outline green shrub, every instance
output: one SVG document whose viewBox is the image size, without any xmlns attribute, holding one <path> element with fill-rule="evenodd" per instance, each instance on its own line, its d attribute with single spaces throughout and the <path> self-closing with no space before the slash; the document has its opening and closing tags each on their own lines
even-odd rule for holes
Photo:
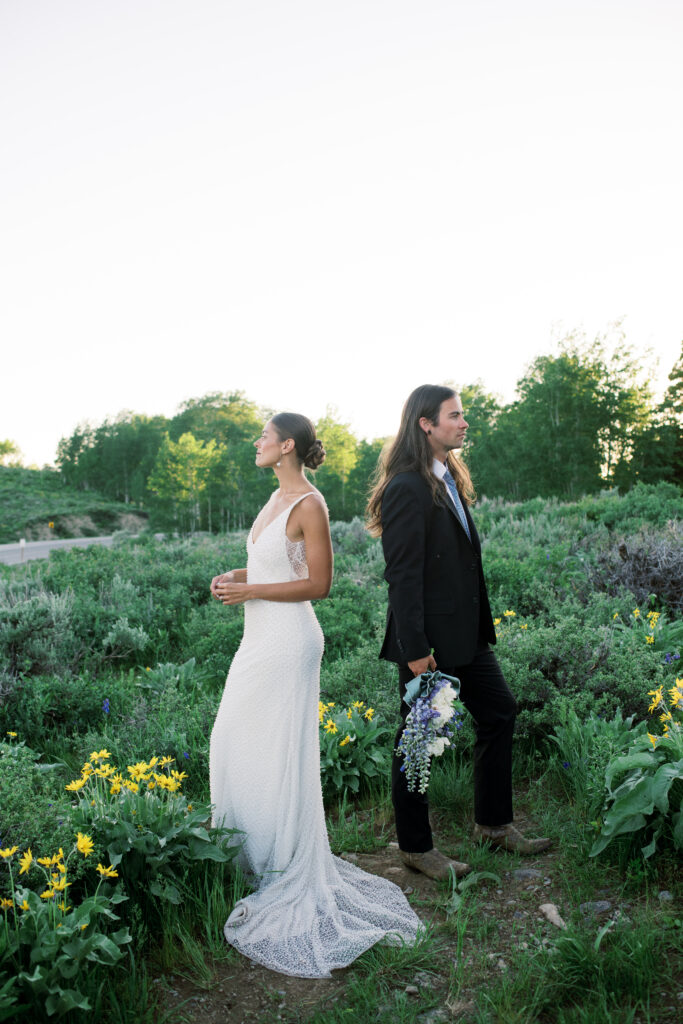
<svg viewBox="0 0 683 1024">
<path fill-rule="evenodd" d="M 91 754 L 79 777 L 65 787 L 75 794 L 77 803 L 72 813 L 72 820 L 106 850 L 111 866 L 119 871 L 127 891 L 147 918 L 158 913 L 157 900 L 163 900 L 176 904 L 181 902 L 184 876 L 194 861 L 209 860 L 222 863 L 232 861 L 240 843 L 227 847 L 226 840 L 235 837 L 235 830 L 205 827 L 212 810 L 207 804 L 191 804 L 180 791 L 187 773 L 170 767 L 175 759 L 169 756 L 151 758 L 119 770 L 111 761 L 111 752 L 104 749 Z"/>
<path fill-rule="evenodd" d="M 350 706 L 337 708 L 335 702 L 319 703 L 320 742 L 321 749 L 320 758 L 323 791 L 328 796 L 343 796 L 349 791 L 354 794 L 359 793 L 370 780 L 387 776 L 390 755 L 381 742 L 390 732 L 376 719 L 374 709 L 365 705 L 363 701 L 355 701 Z"/>
<path fill-rule="evenodd" d="M 73 835 L 69 819 L 70 803 L 65 797 L 64 788 L 65 771 L 62 764 L 41 763 L 40 755 L 22 743 L 23 742 L 0 742 L 0 846 L 7 847 L 18 845 L 36 849 L 56 845 L 68 846 Z M 6 879 L 0 876 L 0 892 Z"/>
<path fill-rule="evenodd" d="M 598 595 L 595 609 L 590 606 L 581 613 L 567 614 L 552 625 L 534 625 L 511 617 L 499 626 L 500 635 L 496 653 L 507 681 L 518 703 L 518 734 L 532 738 L 547 735 L 556 723 L 563 707 L 568 702 L 582 719 L 592 713 L 611 717 L 619 707 L 627 714 L 638 714 L 642 705 L 642 695 L 645 689 L 659 683 L 664 673 L 660 656 L 630 632 L 620 633 L 611 627 L 591 622 L 592 614 L 600 614 L 604 604 Z"/>
<path fill-rule="evenodd" d="M 645 859 L 652 856 L 659 841 L 671 843 L 675 849 L 683 850 L 683 677 L 669 689 L 669 701 L 664 695 L 663 686 L 649 692 L 653 699 L 649 709 L 651 714 L 658 714 L 663 723 L 663 734 L 639 733 L 625 754 L 613 758 L 608 765 L 605 775 L 606 798 L 600 833 L 591 850 L 591 856 L 597 856 L 619 836 L 626 836 L 641 846 L 641 853 Z"/>
<path fill-rule="evenodd" d="M 97 866 L 98 878 L 95 893 L 76 903 L 71 890 L 69 862 L 77 847 L 73 846 L 66 858 L 61 848 L 58 854 L 36 858 L 27 850 L 19 859 L 20 868 L 15 879 L 13 863 L 18 852 L 16 847 L 0 850 L 0 870 L 6 867 L 9 871 L 3 882 L 10 895 L 0 901 L 5 924 L 0 933 L 0 1019 L 9 1019 L 16 1010 L 32 1021 L 60 1018 L 72 1012 L 91 1010 L 106 980 L 106 971 L 117 964 L 123 954 L 122 948 L 132 941 L 126 926 L 112 932 L 112 924 L 120 920 L 114 909 L 127 898 L 121 891 L 112 891 L 106 879 L 117 877 L 117 872 L 101 864 Z M 78 849 L 85 859 L 92 851 L 86 836 L 79 836 Z"/>
</svg>

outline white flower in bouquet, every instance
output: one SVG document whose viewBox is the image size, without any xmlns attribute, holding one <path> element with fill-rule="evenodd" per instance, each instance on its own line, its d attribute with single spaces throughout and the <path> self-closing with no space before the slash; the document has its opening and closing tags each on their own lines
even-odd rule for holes
<svg viewBox="0 0 683 1024">
<path fill-rule="evenodd" d="M 448 684 L 439 690 L 432 702 L 433 709 L 438 712 L 438 718 L 433 719 L 436 725 L 442 725 L 449 721 L 453 718 L 454 712 L 453 702 L 458 698 L 458 693 Z"/>
<path fill-rule="evenodd" d="M 450 739 L 447 737 L 438 737 L 430 742 L 427 749 L 430 756 L 441 756 L 443 753 L 446 747 L 450 745 Z"/>
</svg>

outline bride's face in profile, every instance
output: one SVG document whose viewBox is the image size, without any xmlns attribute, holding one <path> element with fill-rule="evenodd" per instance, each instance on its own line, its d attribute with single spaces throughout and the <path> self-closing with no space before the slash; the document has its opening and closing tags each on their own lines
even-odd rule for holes
<svg viewBox="0 0 683 1024">
<path fill-rule="evenodd" d="M 259 438 L 254 443 L 257 450 L 255 462 L 258 467 L 265 468 L 272 467 L 281 459 L 283 443 L 274 427 L 269 420 L 265 425 Z"/>
</svg>

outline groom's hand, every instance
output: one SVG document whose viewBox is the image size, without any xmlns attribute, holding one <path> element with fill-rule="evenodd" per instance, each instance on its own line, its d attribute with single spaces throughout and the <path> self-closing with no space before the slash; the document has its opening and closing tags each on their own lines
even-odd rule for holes
<svg viewBox="0 0 683 1024">
<path fill-rule="evenodd" d="M 433 655 L 431 654 L 426 657 L 412 662 L 408 662 L 408 666 L 415 676 L 418 676 L 427 671 L 435 670 L 437 667 L 436 662 Z"/>
</svg>

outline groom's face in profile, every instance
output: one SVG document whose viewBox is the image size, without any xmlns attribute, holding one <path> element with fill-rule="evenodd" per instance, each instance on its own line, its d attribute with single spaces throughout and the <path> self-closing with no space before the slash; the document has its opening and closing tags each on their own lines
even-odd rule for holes
<svg viewBox="0 0 683 1024">
<path fill-rule="evenodd" d="M 444 401 L 440 406 L 437 421 L 433 425 L 426 417 L 420 418 L 420 426 L 426 432 L 429 443 L 435 458 L 444 461 L 449 451 L 463 446 L 468 424 L 464 418 L 464 414 L 460 397 L 458 395 Z"/>
</svg>

